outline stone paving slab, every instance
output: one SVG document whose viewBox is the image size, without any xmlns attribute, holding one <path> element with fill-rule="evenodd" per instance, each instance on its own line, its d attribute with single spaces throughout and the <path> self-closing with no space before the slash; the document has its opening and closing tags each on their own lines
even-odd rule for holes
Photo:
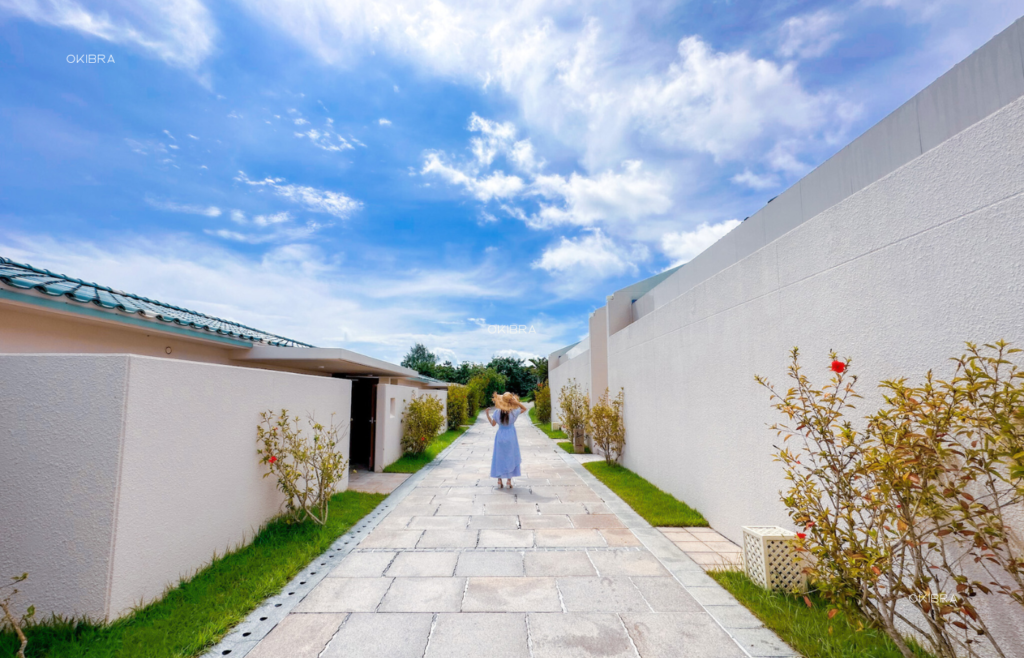
<svg viewBox="0 0 1024 658">
<path fill-rule="evenodd" d="M 281 595 L 273 597 L 217 647 L 231 647 L 231 656 L 353 656 L 533 658 L 591 656 L 730 658 L 736 656 L 775 658 L 796 654 L 756 620 L 673 542 L 674 537 L 709 547 L 721 539 L 708 533 L 666 535 L 655 529 L 546 436 L 523 419 L 517 424 L 524 472 L 512 489 L 498 489 L 488 476 L 494 429 L 479 421 L 423 470 L 409 478 L 376 510 L 309 567 Z"/>
</svg>

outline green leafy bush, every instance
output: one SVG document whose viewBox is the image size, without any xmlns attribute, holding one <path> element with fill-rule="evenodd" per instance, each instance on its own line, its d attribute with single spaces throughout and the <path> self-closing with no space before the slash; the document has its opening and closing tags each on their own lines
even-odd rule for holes
<svg viewBox="0 0 1024 658">
<path fill-rule="evenodd" d="M 543 423 L 550 423 L 551 415 L 551 394 L 548 382 L 546 380 L 535 390 L 534 397 L 537 421 Z"/>
<path fill-rule="evenodd" d="M 488 406 L 494 393 L 501 393 L 505 392 L 507 382 L 506 377 L 490 367 L 477 372 L 469 381 L 468 385 L 471 395 L 475 401 L 478 410 Z"/>
<path fill-rule="evenodd" d="M 287 410 L 283 410 L 276 418 L 271 411 L 261 413 L 261 424 L 257 426 L 257 452 L 261 457 L 260 462 L 269 468 L 263 477 L 276 476 L 278 488 L 286 495 L 285 512 L 291 522 L 302 522 L 308 518 L 322 526 L 327 520 L 330 499 L 344 477 L 348 463 L 338 448 L 340 428 L 332 424 L 326 429 L 310 415 L 307 421 L 312 431 L 312 442 L 304 435 L 297 416 L 289 418 Z"/>
<path fill-rule="evenodd" d="M 439 434 L 445 422 L 444 405 L 435 397 L 424 394 L 411 400 L 403 416 L 404 424 L 404 431 L 401 443 L 403 452 L 415 455 L 421 454 L 431 440 Z"/>
<path fill-rule="evenodd" d="M 448 387 L 447 398 L 447 419 L 449 429 L 455 429 L 466 423 L 469 413 L 469 404 L 468 400 L 469 389 L 461 385 L 452 385 Z"/>
<path fill-rule="evenodd" d="M 622 415 L 624 392 L 622 388 L 615 398 L 610 399 L 607 388 L 596 404 L 591 408 L 587 423 L 588 432 L 595 446 L 602 451 L 608 464 L 617 463 L 621 457 L 625 441 L 625 428 Z"/>
</svg>

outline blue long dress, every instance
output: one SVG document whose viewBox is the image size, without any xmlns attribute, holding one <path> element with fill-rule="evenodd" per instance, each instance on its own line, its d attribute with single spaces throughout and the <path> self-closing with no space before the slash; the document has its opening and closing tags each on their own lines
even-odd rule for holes
<svg viewBox="0 0 1024 658">
<path fill-rule="evenodd" d="M 507 425 L 500 423 L 500 410 L 494 409 L 492 417 L 498 424 L 498 429 L 495 436 L 490 476 L 494 478 L 503 478 L 520 477 L 521 458 L 517 435 L 514 425 L 515 421 L 521 413 L 521 409 L 515 409 L 509 412 L 509 419 Z"/>
</svg>

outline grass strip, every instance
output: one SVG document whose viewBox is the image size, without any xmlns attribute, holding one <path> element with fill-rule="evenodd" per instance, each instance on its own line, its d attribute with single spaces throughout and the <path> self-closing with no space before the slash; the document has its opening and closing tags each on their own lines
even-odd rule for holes
<svg viewBox="0 0 1024 658">
<path fill-rule="evenodd" d="M 26 633 L 29 639 L 26 658 L 180 658 L 200 655 L 267 598 L 275 594 L 341 535 L 384 500 L 385 495 L 348 491 L 333 496 L 327 524 L 321 527 L 309 522 L 290 526 L 282 520 L 271 521 L 249 545 L 216 559 L 207 567 L 169 591 L 160 599 L 111 624 L 101 624 L 79 621 L 53 620 L 29 627 Z M 0 633 L 0 656 L 14 656 L 18 646 L 12 632 Z"/>
<path fill-rule="evenodd" d="M 538 421 L 536 415 L 536 407 L 531 407 L 528 412 L 530 418 L 537 427 L 551 438 L 553 439 L 560 440 L 569 439 L 568 435 L 564 432 L 560 430 L 553 430 L 550 422 L 544 423 Z"/>
<path fill-rule="evenodd" d="M 662 491 L 646 480 L 623 466 L 616 464 L 610 465 L 603 461 L 594 461 L 582 464 L 585 468 L 612 490 L 628 504 L 642 517 L 654 526 L 696 527 L 705 527 L 709 525 L 700 513 L 667 493 Z"/>
<path fill-rule="evenodd" d="M 571 454 L 575 454 L 573 443 L 570 441 L 566 441 L 564 442 L 558 442 L 557 445 L 562 448 L 566 452 Z M 584 454 L 593 454 L 590 448 L 584 445 Z"/>
<path fill-rule="evenodd" d="M 813 607 L 808 607 L 803 597 L 761 589 L 739 570 L 720 570 L 707 572 L 769 628 L 806 658 L 901 658 L 901 653 L 888 637 L 880 631 L 868 628 L 857 630 L 862 624 L 840 611 L 830 620 L 827 615 L 832 606 L 815 593 L 807 595 Z M 911 641 L 911 647 L 919 658 L 928 658 L 930 654 Z"/>
<path fill-rule="evenodd" d="M 437 455 L 468 429 L 468 424 L 447 431 L 436 437 L 429 443 L 422 453 L 417 455 L 405 454 L 396 461 L 384 468 L 385 473 L 414 473 L 435 459 Z"/>
</svg>

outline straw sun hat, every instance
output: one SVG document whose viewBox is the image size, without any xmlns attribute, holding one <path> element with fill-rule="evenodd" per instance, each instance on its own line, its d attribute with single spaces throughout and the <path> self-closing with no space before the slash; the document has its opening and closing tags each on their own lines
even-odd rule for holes
<svg viewBox="0 0 1024 658">
<path fill-rule="evenodd" d="M 518 396 L 510 392 L 499 394 L 495 392 L 492 397 L 493 404 L 500 410 L 507 412 L 517 408 L 520 404 Z"/>
</svg>

